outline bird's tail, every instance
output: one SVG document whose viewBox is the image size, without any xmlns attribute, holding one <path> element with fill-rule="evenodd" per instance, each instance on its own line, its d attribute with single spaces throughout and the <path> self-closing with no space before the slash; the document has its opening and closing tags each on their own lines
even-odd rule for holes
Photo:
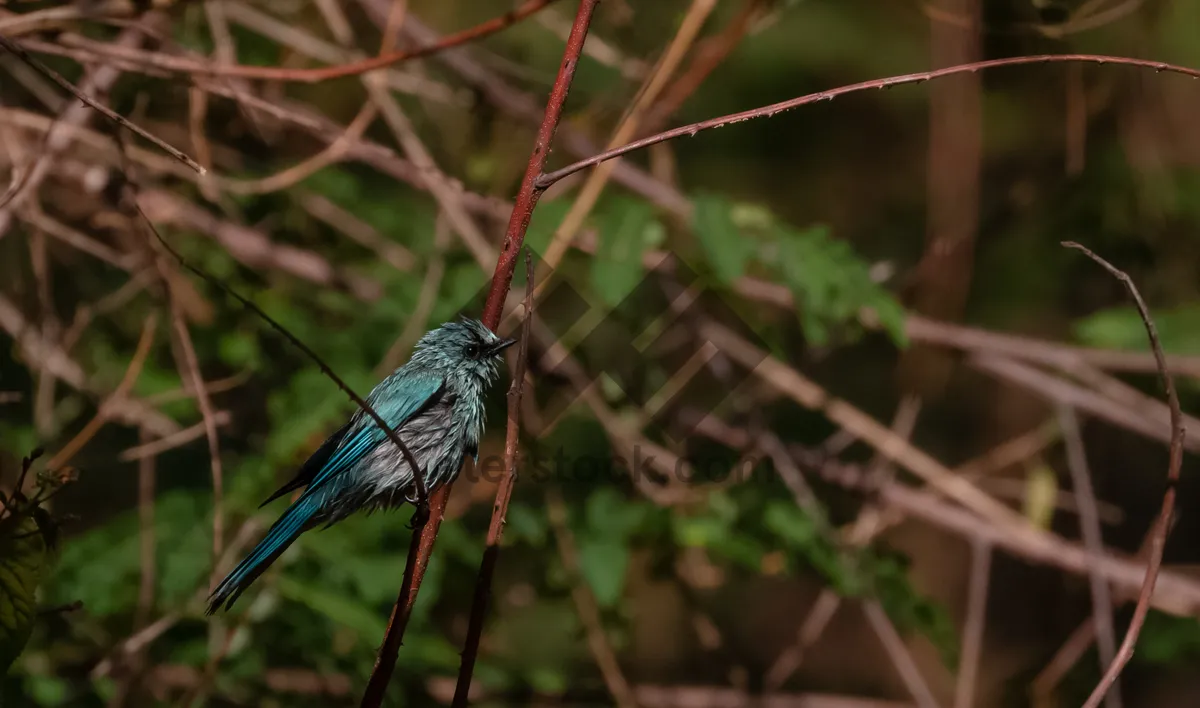
<svg viewBox="0 0 1200 708">
<path fill-rule="evenodd" d="M 244 590 L 250 586 L 296 539 L 309 525 L 321 505 L 317 498 L 310 497 L 300 499 L 287 509 L 248 556 L 222 580 L 210 596 L 206 614 L 211 615 L 221 608 L 229 609 Z"/>
</svg>

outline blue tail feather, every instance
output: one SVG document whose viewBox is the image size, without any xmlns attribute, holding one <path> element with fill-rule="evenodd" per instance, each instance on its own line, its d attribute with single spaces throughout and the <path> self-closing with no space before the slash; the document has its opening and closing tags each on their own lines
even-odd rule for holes
<svg viewBox="0 0 1200 708">
<path fill-rule="evenodd" d="M 302 497 L 285 511 L 251 553 L 229 573 L 210 595 L 206 614 L 211 615 L 223 606 L 228 610 L 244 590 L 258 578 L 306 529 L 320 507 L 320 501 L 313 497 Z"/>
</svg>

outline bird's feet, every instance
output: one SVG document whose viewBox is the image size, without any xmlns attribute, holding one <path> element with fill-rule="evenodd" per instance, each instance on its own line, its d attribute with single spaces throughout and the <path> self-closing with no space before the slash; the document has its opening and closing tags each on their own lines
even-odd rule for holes
<svg viewBox="0 0 1200 708">
<path fill-rule="evenodd" d="M 427 500 L 422 500 L 414 503 L 414 511 L 408 523 L 409 530 L 416 530 L 423 527 L 430 517 L 429 505 Z"/>
</svg>

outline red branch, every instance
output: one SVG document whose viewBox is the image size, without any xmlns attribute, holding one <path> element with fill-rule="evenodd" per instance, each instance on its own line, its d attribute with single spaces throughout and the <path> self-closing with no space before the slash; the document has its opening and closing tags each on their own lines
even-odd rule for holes
<svg viewBox="0 0 1200 708">
<path fill-rule="evenodd" d="M 508 396 L 508 418 L 505 448 L 505 473 L 498 486 L 488 533 L 486 547 L 477 578 L 460 669 L 452 704 L 452 708 L 467 708 L 472 676 L 491 595 L 491 586 L 497 562 L 503 530 L 517 475 L 520 411 L 528 353 L 528 343 L 533 317 L 534 272 L 528 248 L 525 252 L 526 275 L 527 274 L 524 318 L 519 347 Z"/>
<path fill-rule="evenodd" d="M 447 36 L 432 44 L 411 49 L 396 50 L 344 64 L 306 69 L 245 65 L 220 65 L 148 52 L 124 51 L 108 54 L 113 58 L 135 62 L 157 69 L 208 77 L 231 77 L 301 83 L 316 83 L 333 79 L 362 74 L 409 60 L 431 55 L 501 31 L 548 6 L 558 0 L 527 0 L 524 4 L 508 12 L 467 29 Z M 98 53 L 107 53 L 107 47 L 99 46 L 91 48 Z"/>
<path fill-rule="evenodd" d="M 684 136 L 693 136 L 699 132 L 762 117 L 771 117 L 779 113 L 805 105 L 833 99 L 842 95 L 873 89 L 887 89 L 894 86 L 919 83 L 947 76 L 999 67 L 1033 64 L 1067 62 L 1126 65 L 1175 73 L 1200 78 L 1200 70 L 1157 61 L 1123 57 L 1082 54 L 1063 54 L 1014 57 L 976 62 L 927 71 L 861 82 L 803 96 L 745 111 L 694 123 L 658 133 L 590 157 L 539 177 L 536 186 L 543 190 L 565 177 L 595 165 L 653 145 Z"/>
<path fill-rule="evenodd" d="M 482 322 L 493 330 L 498 326 L 514 272 L 517 255 L 521 249 L 533 209 L 542 190 L 536 186 L 537 177 L 542 172 L 583 47 L 592 16 L 600 0 L 580 0 L 580 5 L 564 50 L 563 59 L 549 97 L 542 122 L 517 196 L 484 310 Z M 431 496 L 428 517 L 414 535 L 401 588 L 389 620 L 384 640 L 360 705 L 364 708 L 377 708 L 381 705 L 393 672 L 406 626 L 411 614 L 444 514 L 445 507 L 452 485 L 448 483 Z"/>
<path fill-rule="evenodd" d="M 1150 602 L 1161 566 L 1165 544 L 1171 527 L 1181 466 L 1185 431 L 1180 404 L 1172 378 L 1167 369 L 1165 356 L 1153 320 L 1136 286 L 1129 276 L 1087 248 L 1075 242 L 1063 242 L 1063 246 L 1079 250 L 1123 283 L 1133 299 L 1145 327 L 1167 396 L 1170 413 L 1171 433 L 1167 479 L 1160 514 L 1150 535 L 1149 557 L 1143 582 L 1127 632 L 1116 655 L 1082 708 L 1098 708 L 1128 662 L 1132 658 L 1137 640 L 1149 610 Z"/>
</svg>

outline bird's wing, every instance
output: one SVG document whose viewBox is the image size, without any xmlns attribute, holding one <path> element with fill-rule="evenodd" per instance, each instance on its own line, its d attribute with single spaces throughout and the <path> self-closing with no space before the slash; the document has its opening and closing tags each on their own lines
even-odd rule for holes
<svg viewBox="0 0 1200 708">
<path fill-rule="evenodd" d="M 382 396 L 372 402 L 372 407 L 397 432 L 410 420 L 440 398 L 444 389 L 444 379 L 432 374 L 411 374 L 387 390 L 385 400 Z M 309 484 L 302 496 L 306 497 L 326 482 L 352 466 L 381 443 L 391 444 L 385 431 L 371 418 L 362 413 L 360 423 L 344 434 L 337 449 L 333 451 Z"/>
<path fill-rule="evenodd" d="M 353 421 L 349 421 L 334 433 L 310 456 L 291 480 L 278 489 L 260 505 L 260 508 L 281 497 L 301 487 L 309 485 L 337 449 L 342 439 L 351 428 Z"/>
</svg>

